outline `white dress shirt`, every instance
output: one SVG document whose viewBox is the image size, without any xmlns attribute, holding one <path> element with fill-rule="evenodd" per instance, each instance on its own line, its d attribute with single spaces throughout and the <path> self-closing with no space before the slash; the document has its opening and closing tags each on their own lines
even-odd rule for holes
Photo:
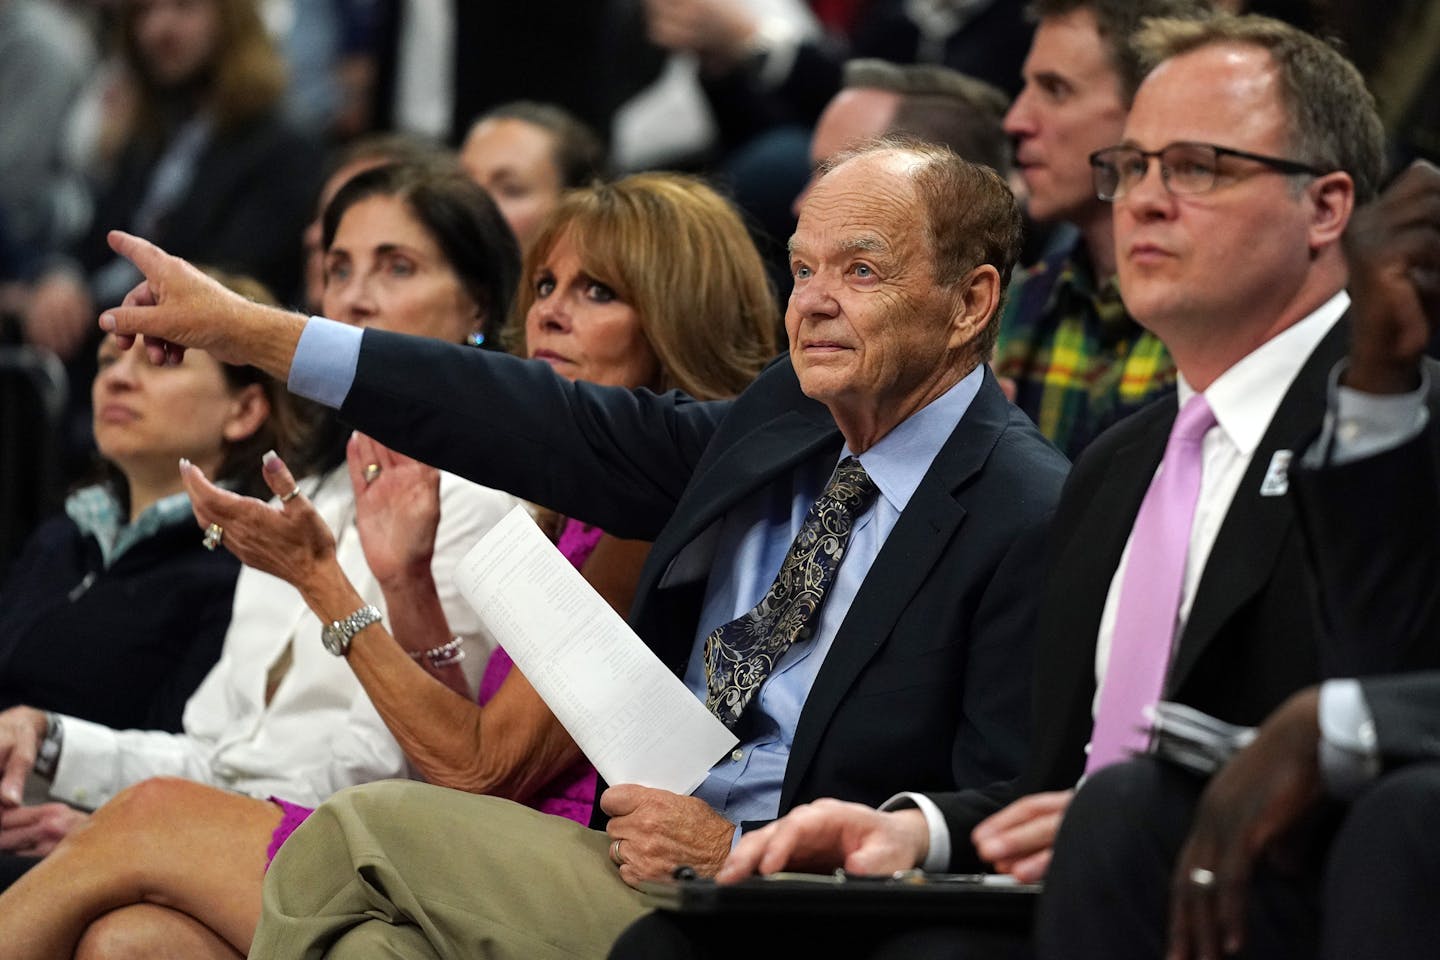
<svg viewBox="0 0 1440 960">
<path fill-rule="evenodd" d="M 188 701 L 181 733 L 133 730 L 121 731 L 65 716 L 64 740 L 50 795 L 80 808 L 95 809 L 126 787 L 153 776 L 176 776 L 262 798 L 274 795 L 312 807 L 345 786 L 408 775 L 407 761 L 345 660 L 324 651 L 320 639 L 321 624 L 293 586 L 246 566 L 237 580 L 232 618 L 218 662 Z M 442 473 L 441 512 L 432 569 L 451 632 L 463 637 L 471 655 L 466 664 L 480 670 L 494 646 L 453 584 L 452 570 L 467 550 L 518 502 L 513 497 Z M 301 486 L 337 536 L 337 560 L 364 600 L 383 608 L 383 596 L 366 564 L 354 520 L 354 497 L 344 464 L 319 481 L 301 480 Z M 268 705 L 264 700 L 268 672 L 289 646 L 294 658 Z"/>
<path fill-rule="evenodd" d="M 1218 377 L 1204 393 L 1218 423 L 1203 437 L 1201 485 L 1192 527 L 1175 636 L 1182 636 L 1202 573 L 1239 484 L 1280 403 L 1311 354 L 1349 307 L 1349 294 L 1342 290 L 1312 313 L 1257 348 Z M 940 810 L 920 794 L 903 793 L 889 799 L 880 808 L 890 810 L 916 805 L 924 814 L 930 836 L 930 851 L 921 866 L 928 871 L 943 870 L 949 859 L 952 840 Z M 1111 582 L 1098 630 L 1095 665 L 1097 681 L 1092 713 L 1098 705 L 1113 639 L 1120 591 L 1131 548 L 1129 537 Z M 1180 408 L 1196 392 L 1180 375 L 1177 387 Z"/>
<path fill-rule="evenodd" d="M 1342 290 L 1311 314 L 1261 345 L 1218 377 L 1204 393 L 1218 423 L 1204 436 L 1202 477 L 1186 561 L 1175 638 L 1182 636 L 1204 568 L 1236 491 L 1278 407 L 1305 362 L 1349 307 L 1349 294 Z M 1132 544 L 1129 539 L 1113 576 L 1099 626 L 1095 665 L 1097 682 L 1092 711 L 1098 706 L 1113 639 L 1121 588 Z M 1179 407 L 1195 393 L 1181 373 L 1177 385 Z"/>
</svg>

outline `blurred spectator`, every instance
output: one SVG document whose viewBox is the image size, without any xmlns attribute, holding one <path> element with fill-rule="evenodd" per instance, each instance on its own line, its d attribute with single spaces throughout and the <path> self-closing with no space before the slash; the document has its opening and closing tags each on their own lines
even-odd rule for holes
<svg viewBox="0 0 1440 960">
<path fill-rule="evenodd" d="M 121 352 L 111 338 L 100 343 L 100 370 L 93 383 L 96 440 L 104 460 L 103 479 L 68 496 L 63 514 L 48 521 L 31 537 L 0 594 L 0 709 L 24 702 L 113 726 L 179 730 L 185 702 L 217 659 L 228 624 L 239 563 L 230 554 L 203 549 L 175 461 L 188 457 L 234 489 L 258 493 L 265 490 L 253 466 L 266 449 L 292 450 L 304 434 L 292 400 L 282 386 L 254 368 L 223 365 L 202 351 L 187 354 L 179 366 L 152 367 L 143 351 Z M 231 288 L 261 302 L 270 302 L 268 292 L 248 279 L 216 275 Z"/>
<path fill-rule="evenodd" d="M 494 108 L 473 124 L 461 148 L 460 160 L 470 177 L 490 194 L 518 239 L 522 252 L 528 250 L 540 226 L 559 203 L 562 190 L 585 186 L 605 173 L 605 149 L 595 133 L 561 107 L 528 101 L 517 101 Z"/>
<path fill-rule="evenodd" d="M 285 114 L 298 128 L 329 134 L 333 139 L 344 140 L 364 132 L 370 125 L 370 98 L 375 70 L 373 51 L 373 3 L 368 0 L 262 0 L 262 11 L 267 27 L 282 51 L 288 67 L 289 81 L 285 97 Z"/>
<path fill-rule="evenodd" d="M 664 167 L 674 169 L 700 166 L 718 149 L 719 128 L 700 78 L 701 63 L 695 53 L 686 48 L 671 49 L 657 78 L 618 109 L 612 128 L 612 163 L 617 169 L 631 171 Z M 763 18 L 769 29 L 802 41 L 818 41 L 824 38 L 824 27 L 805 0 L 737 0 L 742 16 Z M 639 7 L 644 0 L 631 0 Z M 654 17 L 649 32 L 654 33 Z"/>
<path fill-rule="evenodd" d="M 55 121 L 65 115 L 95 62 L 95 48 L 83 26 L 60 5 L 49 0 L 0 0 L 0 171 L 0 209 L 11 250 L 20 256 L 5 266 L 0 278 L 25 272 L 27 260 L 67 240 L 75 228 L 73 211 L 81 188 L 65 170 L 61 157 L 61 125 Z"/>
<path fill-rule="evenodd" d="M 89 235 L 71 249 L 71 257 L 53 262 L 34 285 L 24 316 L 25 339 L 56 352 L 70 364 L 71 383 L 88 383 L 93 376 L 93 358 L 86 346 L 99 336 L 94 321 L 99 309 L 117 303 L 139 278 L 134 269 L 109 251 L 104 234 L 120 227 L 188 252 L 189 257 L 255 277 L 288 302 L 299 282 L 296 253 L 319 168 L 316 148 L 286 125 L 278 114 L 285 83 L 284 65 L 263 28 L 253 0 L 123 0 L 119 9 L 121 57 L 133 95 L 134 112 L 120 118 L 122 146 L 110 178 L 100 191 Z M 72 394 L 71 464 L 88 444 L 84 398 Z"/>
<path fill-rule="evenodd" d="M 1041 260 L 1015 276 L 1000 316 L 1000 335 L 993 362 L 997 375 L 1015 383 L 1014 401 L 1067 456 L 1073 458 L 1108 425 L 1174 389 L 1176 367 L 1164 343 L 1140 326 L 1128 313 L 1117 284 L 1112 207 L 1097 197 L 1089 158 L 1090 152 L 1120 143 L 1131 102 L 1142 75 L 1130 39 L 1146 17 L 1200 17 L 1209 13 L 1207 0 L 1035 0 L 1029 6 L 1039 23 L 1024 68 L 1025 87 L 1005 118 L 1005 129 L 1015 141 L 1016 164 L 1026 185 L 1028 216 L 1041 224 L 1070 224 L 1076 229 L 1057 233 Z"/>
<path fill-rule="evenodd" d="M 776 20 L 756 16 L 739 0 L 646 0 L 650 37 L 664 49 L 692 51 L 699 57 L 707 90 L 726 144 L 741 144 L 764 129 L 789 122 L 809 126 L 841 87 L 843 63 L 849 57 L 878 58 L 898 63 L 936 62 L 989 82 L 1013 94 L 1019 88 L 1019 68 L 1032 31 L 1023 16 L 1023 5 L 1012 0 L 873 0 L 867 3 L 839 4 L 849 12 L 825 18 L 836 30 L 828 38 L 806 39 Z M 811 0 L 813 9 L 837 7 Z"/>
<path fill-rule="evenodd" d="M 473 119 L 498 104 L 524 99 L 561 105 L 596 130 L 607 130 L 615 107 L 647 83 L 660 66 L 661 54 L 646 43 L 637 0 L 528 0 L 518 3 L 477 3 L 454 0 L 375 0 L 376 82 L 374 92 L 375 127 L 433 137 L 451 145 L 458 142 Z"/>
<path fill-rule="evenodd" d="M 821 114 L 812 136 L 800 127 L 781 128 L 757 139 L 733 157 L 727 168 L 737 204 L 749 212 L 764 235 L 758 239 L 781 300 L 788 298 L 791 282 L 785 244 L 796 227 L 795 215 L 813 169 L 829 158 L 865 140 L 893 133 L 947 146 L 965 159 L 991 166 L 1004 176 L 1009 169 L 1009 145 L 1001 124 L 1009 99 L 997 88 L 944 67 L 932 65 L 898 65 L 879 60 L 856 60 L 846 64 L 843 87 Z"/>
</svg>

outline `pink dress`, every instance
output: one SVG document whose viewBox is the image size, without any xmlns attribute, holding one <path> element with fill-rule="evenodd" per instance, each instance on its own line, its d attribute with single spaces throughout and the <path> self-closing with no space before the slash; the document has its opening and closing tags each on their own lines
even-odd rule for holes
<svg viewBox="0 0 1440 960">
<path fill-rule="evenodd" d="M 526 805 L 545 813 L 569 818 L 583 825 L 590 822 L 596 785 L 596 771 L 583 758 L 539 790 L 526 801 Z M 581 568 L 603 534 L 602 530 L 567 519 L 556 546 L 577 569 Z M 282 820 L 273 833 L 267 852 L 267 867 L 285 841 L 313 810 L 272 796 L 271 801 L 282 809 Z M 497 647 L 487 662 L 477 695 L 477 702 L 483 706 L 494 696 L 511 670 L 513 663 L 503 649 Z"/>
</svg>

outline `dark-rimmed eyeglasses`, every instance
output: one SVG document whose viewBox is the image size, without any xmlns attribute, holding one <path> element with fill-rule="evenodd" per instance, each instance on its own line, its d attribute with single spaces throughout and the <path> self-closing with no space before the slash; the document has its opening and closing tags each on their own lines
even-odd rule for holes
<svg viewBox="0 0 1440 960">
<path fill-rule="evenodd" d="M 1146 176 L 1151 158 L 1159 159 L 1162 183 L 1173 195 L 1194 195 L 1209 192 L 1217 185 L 1220 157 L 1231 157 L 1254 161 L 1286 174 L 1319 176 L 1324 172 L 1310 165 L 1296 161 L 1198 142 L 1175 142 L 1152 152 L 1124 144 L 1096 151 L 1089 156 L 1094 187 L 1099 199 L 1109 201 L 1120 199 Z"/>
</svg>

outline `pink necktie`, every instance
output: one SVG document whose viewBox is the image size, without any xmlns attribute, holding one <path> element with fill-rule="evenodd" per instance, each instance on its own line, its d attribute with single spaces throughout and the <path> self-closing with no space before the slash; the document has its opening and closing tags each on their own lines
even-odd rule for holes
<svg viewBox="0 0 1440 960">
<path fill-rule="evenodd" d="M 1144 710 L 1159 700 L 1169 662 L 1176 628 L 1190 535 L 1201 480 L 1203 435 L 1217 422 L 1203 394 L 1194 394 L 1179 413 L 1172 429 L 1161 466 L 1147 492 L 1133 527 L 1129 557 L 1122 584 L 1110 654 L 1097 711 L 1086 775 L 1147 749 L 1149 740 Z"/>
</svg>

